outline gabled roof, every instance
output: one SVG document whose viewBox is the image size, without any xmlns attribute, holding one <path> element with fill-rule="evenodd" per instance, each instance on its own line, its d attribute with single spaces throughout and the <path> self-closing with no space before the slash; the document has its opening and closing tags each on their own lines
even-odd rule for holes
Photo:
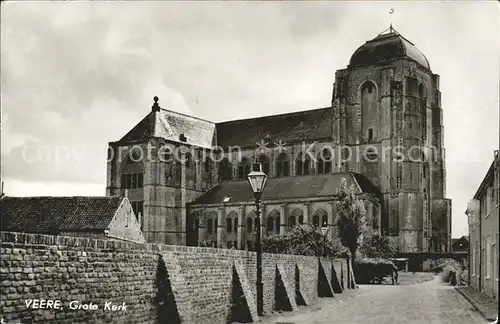
<svg viewBox="0 0 500 324">
<path fill-rule="evenodd" d="M 473 198 L 479 200 L 481 199 L 485 190 L 494 180 L 494 178 L 495 164 L 499 164 L 498 168 L 499 166 L 500 168 L 500 155 L 497 150 L 495 152 L 494 160 L 491 164 L 485 176 L 482 181 Z"/>
<path fill-rule="evenodd" d="M 159 109 L 156 111 L 152 111 L 124 136 L 119 142 L 146 140 L 152 138 L 162 138 L 170 141 L 181 142 L 181 135 L 185 136 L 187 144 L 207 148 L 212 148 L 215 135 L 215 124 L 205 120 L 164 109 Z"/>
<path fill-rule="evenodd" d="M 468 246 L 469 243 L 468 236 L 463 236 L 459 238 L 452 238 L 452 247 L 455 247 L 457 245 L 462 245 Z"/>
<path fill-rule="evenodd" d="M 66 231 L 95 231 L 107 229 L 121 204 L 125 198 L 119 197 L 77 197 L 3 197 L 0 201 L 0 212 L 1 230 L 6 231 L 30 232 L 43 233 L 57 233 Z"/>
<path fill-rule="evenodd" d="M 370 183 L 368 179 L 361 177 L 358 178 L 363 180 L 361 184 L 357 182 L 358 175 L 351 173 L 337 173 L 331 174 L 300 176 L 295 176 L 275 178 L 269 178 L 261 198 L 263 201 L 287 199 L 323 197 L 334 196 L 340 187 L 342 178 L 345 178 L 349 187 L 354 184 L 355 194 L 371 192 L 378 187 Z M 247 180 L 241 180 L 239 181 L 231 181 L 221 182 L 209 191 L 194 201 L 192 205 L 219 204 L 223 203 L 225 197 L 229 197 L 228 203 L 250 202 L 254 200 L 254 196 Z"/>
<path fill-rule="evenodd" d="M 331 139 L 332 133 L 332 119 L 333 111 L 331 107 L 317 109 L 255 118 L 216 123 L 217 135 L 217 145 L 224 148 L 231 146 L 238 146 L 243 148 L 254 147 L 263 140 L 270 143 L 270 145 L 281 140 L 283 144 L 287 144 L 299 142 L 303 140 L 313 141 L 323 139 Z M 266 136 L 270 137 L 267 141 Z"/>
</svg>

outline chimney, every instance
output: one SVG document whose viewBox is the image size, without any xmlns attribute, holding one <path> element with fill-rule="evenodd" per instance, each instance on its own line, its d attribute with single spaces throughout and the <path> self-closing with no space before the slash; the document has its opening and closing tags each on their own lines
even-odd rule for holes
<svg viewBox="0 0 500 324">
<path fill-rule="evenodd" d="M 187 139 L 183 133 L 179 135 L 179 140 L 182 142 L 186 142 L 187 140 Z"/>
<path fill-rule="evenodd" d="M 140 211 L 138 214 L 138 221 L 141 229 L 142 231 L 142 220 L 141 222 L 142 218 L 142 214 Z"/>
<path fill-rule="evenodd" d="M 126 198 L 128 198 L 128 189 L 125 189 L 124 196 Z"/>
</svg>

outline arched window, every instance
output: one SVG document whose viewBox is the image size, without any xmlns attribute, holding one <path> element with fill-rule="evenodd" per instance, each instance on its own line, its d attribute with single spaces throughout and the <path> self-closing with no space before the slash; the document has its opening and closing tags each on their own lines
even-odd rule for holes
<svg viewBox="0 0 500 324">
<path fill-rule="evenodd" d="M 373 133 L 376 131 L 377 113 L 377 107 L 378 97 L 375 84 L 370 81 L 365 81 L 360 89 L 361 93 L 361 114 L 363 134 L 363 138 L 368 141 L 372 141 L 377 135 Z"/>
<path fill-rule="evenodd" d="M 212 168 L 212 164 L 210 158 L 206 158 L 206 160 L 204 162 L 204 172 L 209 173 L 210 173 Z"/>
<path fill-rule="evenodd" d="M 310 175 L 311 159 L 308 153 L 307 152 L 305 153 L 300 153 L 297 155 L 296 162 L 296 174 L 299 175 Z"/>
<path fill-rule="evenodd" d="M 274 220 L 273 217 L 268 217 L 267 220 L 267 230 L 269 231 L 273 231 Z"/>
<path fill-rule="evenodd" d="M 238 169 L 238 177 L 241 181 L 242 180 L 246 179 L 251 170 L 251 166 L 250 162 L 247 158 L 243 158 L 239 164 Z"/>
<path fill-rule="evenodd" d="M 296 226 L 296 217 L 294 216 L 290 216 L 288 219 L 288 227 L 290 228 L 294 228 L 292 227 Z"/>
<path fill-rule="evenodd" d="M 214 226 L 214 232 L 217 233 L 218 231 L 218 221 L 216 218 L 214 222 L 215 223 Z"/>
<path fill-rule="evenodd" d="M 333 156 L 332 152 L 330 148 L 325 148 L 318 153 L 317 164 L 317 173 L 320 174 L 327 174 L 331 173 L 332 167 L 332 162 Z"/>
<path fill-rule="evenodd" d="M 232 220 L 231 218 L 227 218 L 226 223 L 226 231 L 227 233 L 231 233 L 233 228 L 232 224 Z"/>
<path fill-rule="evenodd" d="M 238 231 L 238 218 L 235 218 L 234 221 L 234 232 L 237 233 Z"/>
<path fill-rule="evenodd" d="M 120 172 L 121 176 L 121 189 L 138 189 L 143 188 L 144 166 L 141 160 L 134 162 L 134 161 L 138 160 L 136 157 L 131 157 L 135 160 L 133 161 L 130 156 L 128 156 L 123 162 L 121 166 Z"/>
<path fill-rule="evenodd" d="M 253 222 L 252 218 L 251 217 L 247 217 L 247 227 L 246 229 L 247 233 L 251 233 L 252 232 Z"/>
<path fill-rule="evenodd" d="M 288 154 L 282 153 L 277 157 L 276 164 L 276 176 L 279 177 L 285 176 L 289 176 L 289 159 L 287 155 Z"/>
<path fill-rule="evenodd" d="M 259 156 L 258 161 L 262 166 L 262 172 L 269 176 L 270 174 L 270 167 L 269 158 L 264 154 L 263 154 Z"/>
<path fill-rule="evenodd" d="M 213 223 L 212 219 L 208 219 L 207 222 L 207 230 L 208 234 L 212 234 L 213 232 Z"/>
<path fill-rule="evenodd" d="M 319 217 L 318 215 L 314 215 L 313 218 L 313 226 L 315 227 L 319 227 Z"/>
<path fill-rule="evenodd" d="M 303 209 L 301 208 L 294 208 L 290 214 L 289 219 L 289 221 L 292 216 L 293 218 L 293 224 L 295 227 L 296 223 L 297 225 L 296 220 L 298 220 L 298 224 L 303 224 Z"/>
<path fill-rule="evenodd" d="M 187 169 L 192 169 L 193 167 L 193 162 L 192 155 L 190 153 L 186 153 L 185 156 L 185 165 Z"/>
<path fill-rule="evenodd" d="M 223 181 L 232 180 L 232 166 L 227 158 L 224 158 L 219 164 L 219 168 L 218 173 L 219 177 L 219 181 Z"/>
<path fill-rule="evenodd" d="M 423 84 L 421 83 L 418 87 L 418 91 L 420 103 L 420 109 L 422 129 L 421 131 L 422 135 L 422 138 L 426 139 L 427 133 L 427 103 L 426 92 Z"/>
<path fill-rule="evenodd" d="M 325 227 L 328 225 L 327 215 L 323 215 L 322 218 L 322 222 L 321 220 L 322 225 L 320 226 Z"/>
<path fill-rule="evenodd" d="M 274 231 L 275 233 L 279 233 L 280 227 L 280 213 L 275 209 L 268 214 L 267 219 L 267 230 L 270 231 Z"/>
</svg>

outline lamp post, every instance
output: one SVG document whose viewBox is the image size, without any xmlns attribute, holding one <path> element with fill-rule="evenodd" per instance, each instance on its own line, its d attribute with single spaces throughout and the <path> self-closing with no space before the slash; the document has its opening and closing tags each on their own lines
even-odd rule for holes
<svg viewBox="0 0 500 324">
<path fill-rule="evenodd" d="M 255 163 L 253 169 L 253 170 L 248 176 L 248 180 L 252 190 L 255 198 L 256 208 L 256 225 L 257 229 L 256 236 L 256 242 L 255 246 L 257 255 L 257 278 L 256 282 L 257 296 L 257 311 L 259 316 L 263 316 L 263 294 L 262 271 L 262 261 L 261 238 L 260 206 L 260 200 L 268 178 L 266 174 L 262 172 L 262 165 L 259 163 Z"/>
</svg>

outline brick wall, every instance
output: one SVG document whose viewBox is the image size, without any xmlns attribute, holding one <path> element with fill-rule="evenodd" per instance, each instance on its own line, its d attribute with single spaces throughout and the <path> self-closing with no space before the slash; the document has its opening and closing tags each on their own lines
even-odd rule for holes
<svg viewBox="0 0 500 324">
<path fill-rule="evenodd" d="M 235 250 L 147 244 L 117 241 L 1 232 L 0 313 L 5 322 L 38 323 L 150 323 L 165 322 L 161 316 L 168 316 L 170 322 L 175 322 L 175 318 L 184 323 L 224 323 L 234 319 L 232 306 L 239 289 L 243 289 L 245 298 L 250 299 L 245 303 L 249 313 L 255 313 L 256 254 L 252 252 Z M 281 268 L 280 280 L 284 281 L 287 288 L 285 299 L 295 300 L 296 282 L 295 278 L 298 270 L 300 290 L 306 297 L 308 304 L 316 303 L 318 298 L 319 263 L 317 258 L 300 256 L 263 254 L 264 311 L 268 314 L 281 304 L 277 292 L 277 265 Z M 62 309 L 32 309 L 25 306 L 30 299 L 60 300 Z M 76 310 L 68 308 L 71 301 L 99 305 L 97 310 Z M 124 302 L 128 310 L 104 310 L 106 301 L 120 306 Z M 331 262 L 323 259 L 322 266 L 330 278 Z M 238 264 L 241 272 L 236 271 Z"/>
</svg>

